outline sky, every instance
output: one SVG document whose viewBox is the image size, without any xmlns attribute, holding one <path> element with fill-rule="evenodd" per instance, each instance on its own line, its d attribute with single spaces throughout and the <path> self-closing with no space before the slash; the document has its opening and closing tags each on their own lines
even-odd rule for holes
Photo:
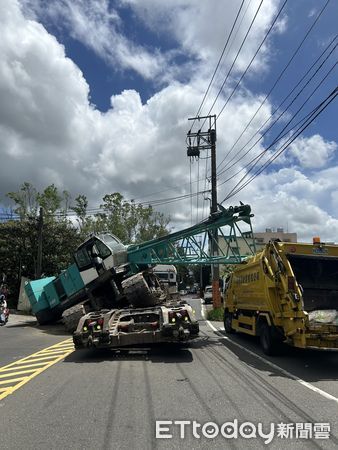
<svg viewBox="0 0 338 450">
<path fill-rule="evenodd" d="M 121 192 L 128 201 L 159 204 L 154 208 L 171 216 L 171 228 L 176 231 L 199 221 L 208 215 L 210 193 L 196 195 L 189 199 L 166 200 L 210 190 L 210 154 L 203 150 L 199 161 L 187 158 L 186 135 L 193 122 L 193 133 L 207 126 L 203 121 L 187 121 L 197 115 L 216 115 L 218 179 L 218 199 L 225 207 L 238 205 L 240 201 L 252 205 L 254 231 L 280 227 L 298 234 L 298 240 L 307 241 L 318 235 L 325 241 L 338 241 L 338 100 L 333 100 L 291 144 L 287 145 L 295 136 L 292 128 L 326 99 L 337 86 L 337 61 L 338 1 L 332 0 L 244 0 L 166 0 L 56 0 L 0 0 L 0 203 L 5 206 L 10 203 L 5 194 L 19 189 L 23 182 L 31 182 L 39 191 L 53 183 L 61 190 L 69 191 L 73 199 L 79 194 L 87 195 L 90 208 L 98 207 L 106 193 Z M 228 195 L 247 172 L 251 161 L 262 153 L 262 158 L 242 182 L 285 145 L 285 151 L 238 193 Z M 219 61 L 218 68 L 208 91 L 208 86 Z M 281 138 L 271 146 L 280 132 Z"/>
</svg>

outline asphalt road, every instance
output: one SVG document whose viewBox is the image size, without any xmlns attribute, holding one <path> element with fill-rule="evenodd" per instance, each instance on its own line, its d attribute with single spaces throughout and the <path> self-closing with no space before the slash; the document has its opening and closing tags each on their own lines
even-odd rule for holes
<svg viewBox="0 0 338 450">
<path fill-rule="evenodd" d="M 0 401 L 0 449 L 150 449 L 182 448 L 186 449 L 263 448 L 336 448 L 338 443 L 338 402 L 337 398 L 338 352 L 303 352 L 290 349 L 280 358 L 268 358 L 262 354 L 256 340 L 237 335 L 228 340 L 223 332 L 221 323 L 207 323 L 202 319 L 200 299 L 190 300 L 201 320 L 201 337 L 185 349 L 158 348 L 121 355 L 110 351 L 89 351 L 74 352 L 33 379 L 12 394 Z M 19 317 L 12 318 L 10 325 L 0 329 L 0 356 L 1 366 L 69 337 L 58 327 L 36 328 L 33 322 L 25 323 L 26 318 Z M 330 439 L 309 439 L 308 430 L 315 423 L 331 423 Z M 156 421 L 187 421 L 187 424 L 161 423 L 160 435 L 171 434 L 172 438 L 156 439 Z M 263 423 L 263 431 L 267 433 L 275 428 L 272 441 L 267 446 L 259 435 L 259 423 Z M 277 437 L 277 429 L 302 436 L 298 439 Z M 256 438 L 252 425 L 244 425 L 238 432 L 238 439 L 230 435 L 248 421 L 256 427 Z M 217 431 L 226 422 L 233 422 L 223 430 L 227 438 Z M 213 438 L 205 437 L 208 430 L 218 435 Z M 208 421 L 216 424 L 202 428 Z M 179 436 L 184 426 L 185 438 Z M 324 392 L 333 397 L 325 397 Z M 282 424 L 292 424 L 287 428 Z"/>
</svg>

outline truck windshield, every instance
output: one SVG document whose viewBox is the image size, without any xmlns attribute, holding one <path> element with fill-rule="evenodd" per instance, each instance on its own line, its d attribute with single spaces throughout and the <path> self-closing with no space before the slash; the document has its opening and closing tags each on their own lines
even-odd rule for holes
<svg viewBox="0 0 338 450">
<path fill-rule="evenodd" d="M 338 309 L 338 258 L 321 256 L 309 256 L 289 254 L 288 257 L 298 283 L 303 289 L 304 310 L 309 311 L 324 309 Z"/>
<path fill-rule="evenodd" d="M 109 234 L 103 234 L 99 235 L 99 237 L 106 245 L 112 249 L 113 249 L 118 246 L 121 247 L 121 243 L 118 239 L 113 236 Z"/>
<path fill-rule="evenodd" d="M 85 247 L 83 247 L 76 251 L 75 255 L 75 259 L 78 267 L 80 270 L 86 267 L 92 266 L 91 265 L 91 261 L 87 251 Z"/>
</svg>

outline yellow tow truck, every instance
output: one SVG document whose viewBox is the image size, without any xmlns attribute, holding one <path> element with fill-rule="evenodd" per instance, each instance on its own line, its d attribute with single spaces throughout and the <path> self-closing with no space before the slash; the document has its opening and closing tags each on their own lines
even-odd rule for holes
<svg viewBox="0 0 338 450">
<path fill-rule="evenodd" d="M 322 243 L 319 238 L 313 238 L 313 244 L 291 243 L 272 241 L 267 244 L 264 249 L 237 267 L 231 275 L 225 297 L 224 326 L 227 333 L 240 332 L 259 337 L 264 353 L 271 355 L 278 353 L 283 342 L 299 348 L 338 348 L 338 246 Z"/>
</svg>

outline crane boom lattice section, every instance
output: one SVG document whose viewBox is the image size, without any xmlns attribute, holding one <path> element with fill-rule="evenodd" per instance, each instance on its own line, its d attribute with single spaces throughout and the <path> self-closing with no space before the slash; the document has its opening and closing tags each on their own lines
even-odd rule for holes
<svg viewBox="0 0 338 450">
<path fill-rule="evenodd" d="M 256 251 L 251 222 L 251 217 L 253 217 L 250 206 L 241 204 L 240 206 L 230 207 L 226 209 L 220 205 L 218 211 L 212 214 L 204 221 L 189 228 L 168 235 L 160 238 L 139 244 L 135 244 L 128 247 L 128 261 L 133 264 L 139 265 L 146 264 L 196 264 L 200 265 L 209 264 L 239 264 L 247 257 L 248 253 L 252 255 Z M 224 238 L 224 245 L 214 242 L 218 249 L 218 255 L 212 255 L 209 249 L 213 248 L 214 236 L 218 236 Z M 247 231 L 242 231 L 241 226 L 245 225 Z M 245 255 L 241 254 L 241 249 L 245 248 Z"/>
</svg>

